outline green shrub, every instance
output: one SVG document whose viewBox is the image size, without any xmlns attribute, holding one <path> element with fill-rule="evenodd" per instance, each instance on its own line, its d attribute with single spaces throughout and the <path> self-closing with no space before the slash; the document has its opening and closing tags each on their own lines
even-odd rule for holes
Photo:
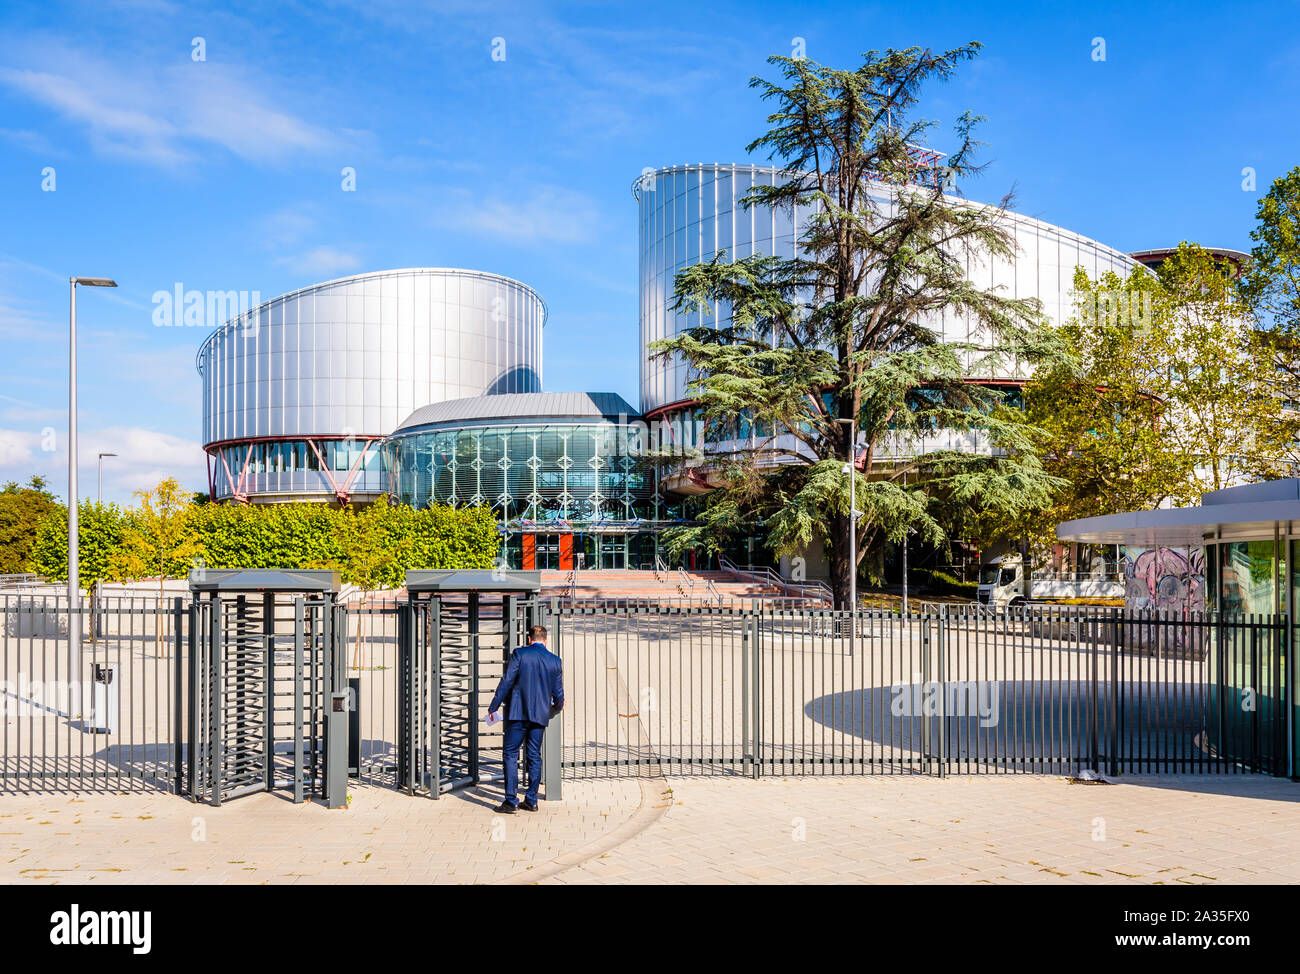
<svg viewBox="0 0 1300 974">
<path fill-rule="evenodd" d="M 406 505 L 390 505 L 383 497 L 368 507 L 333 508 L 322 504 L 247 505 L 231 504 L 189 505 L 185 516 L 201 563 L 212 568 L 319 568 L 339 570 L 342 580 L 369 588 L 401 586 L 409 569 L 487 569 L 497 562 L 501 541 L 491 509 L 436 506 L 419 510 Z M 79 517 L 80 574 L 85 585 L 95 580 L 120 581 L 124 536 L 137 511 L 82 501 Z M 56 504 L 41 520 L 29 560 L 33 570 L 53 580 L 66 578 L 67 546 L 66 509 Z"/>
</svg>

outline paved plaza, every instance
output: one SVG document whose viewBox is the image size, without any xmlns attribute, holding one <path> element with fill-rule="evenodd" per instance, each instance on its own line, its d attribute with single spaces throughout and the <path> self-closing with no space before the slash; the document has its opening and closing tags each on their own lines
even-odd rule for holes
<svg viewBox="0 0 1300 974">
<path fill-rule="evenodd" d="M 156 883 L 665 883 L 1247 884 L 1300 882 L 1300 848 L 1294 830 L 1300 784 L 1251 776 L 1134 778 L 1115 785 L 1078 785 L 1056 776 L 931 777 L 903 775 L 853 778 L 661 779 L 566 782 L 566 801 L 543 804 L 539 813 L 496 817 L 497 788 L 472 789 L 434 802 L 378 787 L 356 788 L 346 811 L 290 803 L 275 795 L 255 795 L 213 808 L 160 793 L 121 795 L 9 795 L 0 800 L 0 882 L 79 884 Z"/>
</svg>

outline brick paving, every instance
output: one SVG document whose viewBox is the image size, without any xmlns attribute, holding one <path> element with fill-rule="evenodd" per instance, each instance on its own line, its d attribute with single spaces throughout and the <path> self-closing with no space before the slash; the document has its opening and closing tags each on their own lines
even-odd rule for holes
<svg viewBox="0 0 1300 974">
<path fill-rule="evenodd" d="M 1300 848 L 1294 828 L 1300 784 L 1259 777 L 1134 778 L 1115 785 L 1078 785 L 1054 776 L 989 776 L 942 779 L 918 776 L 784 779 L 675 779 L 566 782 L 565 802 L 545 804 L 536 815 L 494 816 L 497 788 L 474 789 L 433 802 L 380 788 L 355 788 L 351 808 L 331 812 L 317 805 L 296 806 L 275 795 L 252 795 L 215 809 L 159 793 L 124 795 L 11 795 L 0 798 L 0 883 L 656 883 L 1052 883 L 1223 884 L 1300 882 Z"/>
<path fill-rule="evenodd" d="M 543 880 L 555 883 L 887 883 L 1239 884 L 1300 882 L 1300 846 L 1294 831 L 1300 784 L 1261 777 L 1196 777 L 1128 780 L 1114 785 L 1079 785 L 1055 776 L 989 776 L 953 778 L 905 777 L 732 780 L 669 779 L 672 805 L 659 822 L 608 852 Z"/>
<path fill-rule="evenodd" d="M 0 798 L 0 883 L 156 883 L 277 884 L 310 883 L 489 883 L 505 880 L 563 856 L 618 828 L 638 809 L 642 791 L 635 780 L 567 783 L 565 803 L 542 803 L 539 812 L 497 816 L 491 811 L 500 800 L 500 786 L 466 790 L 434 801 L 380 788 L 355 788 L 350 808 L 330 811 L 319 805 L 294 805 L 278 795 L 256 794 L 213 808 L 161 793 L 122 795 L 11 795 Z"/>
</svg>

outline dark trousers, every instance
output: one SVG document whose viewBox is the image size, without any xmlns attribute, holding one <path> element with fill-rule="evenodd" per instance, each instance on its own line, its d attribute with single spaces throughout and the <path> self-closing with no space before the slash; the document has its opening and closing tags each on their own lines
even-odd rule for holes
<svg viewBox="0 0 1300 974">
<path fill-rule="evenodd" d="M 505 778 L 505 802 L 518 806 L 518 760 L 521 746 L 525 747 L 528 775 L 528 788 L 525 800 L 531 804 L 536 804 L 541 778 L 541 747 L 545 725 L 524 721 L 506 720 L 504 728 L 503 759 Z"/>
</svg>

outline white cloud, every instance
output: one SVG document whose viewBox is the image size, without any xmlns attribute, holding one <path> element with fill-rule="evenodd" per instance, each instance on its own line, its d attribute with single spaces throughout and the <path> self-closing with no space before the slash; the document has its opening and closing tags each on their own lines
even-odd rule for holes
<svg viewBox="0 0 1300 974">
<path fill-rule="evenodd" d="M 33 462 L 34 453 L 38 448 L 40 439 L 39 435 L 18 430 L 0 429 L 0 480 L 18 479 L 18 470 L 29 468 L 35 473 L 37 464 Z"/>
<path fill-rule="evenodd" d="M 339 274 L 355 270 L 361 264 L 357 257 L 328 246 L 319 246 L 301 254 L 279 258 L 275 262 L 279 265 L 287 267 L 296 273 L 319 277 Z"/>
<path fill-rule="evenodd" d="M 38 132 L 27 130 L 17 130 L 0 128 L 0 139 L 17 146 L 33 154 L 50 157 L 62 156 L 64 154 L 55 149 L 45 136 Z"/>
<path fill-rule="evenodd" d="M 523 185 L 525 193 L 511 198 L 500 196 L 477 197 L 465 190 L 453 190 L 450 202 L 435 206 L 434 223 L 448 229 L 524 243 L 580 243 L 592 240 L 599 216 L 599 207 L 591 197 L 568 188 L 545 184 Z"/>
<path fill-rule="evenodd" d="M 19 300 L 0 292 L 0 337 L 29 341 L 60 341 L 66 344 L 67 339 L 66 322 L 63 328 L 34 307 L 32 302 Z"/>
<path fill-rule="evenodd" d="M 198 442 L 139 427 L 110 427 L 96 430 L 79 430 L 78 453 L 79 494 L 92 499 L 97 491 L 97 455 L 102 452 L 119 454 L 103 461 L 103 494 L 105 500 L 130 501 L 134 491 L 151 489 L 166 477 L 175 477 L 190 491 L 207 491 L 206 465 L 202 448 Z M 55 432 L 53 450 L 45 449 L 51 444 L 41 431 L 0 428 L 0 482 L 15 481 L 25 484 L 34 473 L 45 477 L 56 494 L 65 495 L 67 470 L 66 430 L 60 426 Z"/>
<path fill-rule="evenodd" d="M 317 228 L 317 220 L 311 211 L 315 208 L 310 203 L 294 207 L 283 207 L 259 219 L 255 227 L 257 237 L 267 248 L 283 248 L 298 245 Z"/>
<path fill-rule="evenodd" d="M 251 162 L 274 163 L 304 153 L 316 153 L 336 145 L 336 136 L 296 116 L 265 94 L 271 85 L 249 71 L 229 65 L 206 62 L 164 67 L 145 57 L 112 63 L 59 43 L 32 43 L 23 49 L 24 67 L 0 67 L 0 83 L 84 127 L 96 152 L 175 169 L 197 161 L 215 145 Z"/>
</svg>

